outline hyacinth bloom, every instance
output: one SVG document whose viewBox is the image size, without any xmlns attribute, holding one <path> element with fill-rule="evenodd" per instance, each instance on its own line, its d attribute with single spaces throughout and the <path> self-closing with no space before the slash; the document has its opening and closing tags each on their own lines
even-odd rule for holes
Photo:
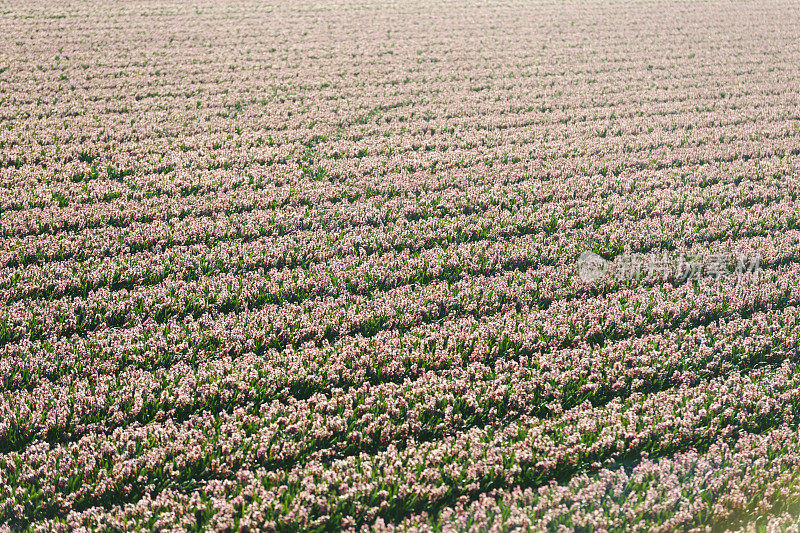
<svg viewBox="0 0 800 533">
<path fill-rule="evenodd" d="M 25 0 L 0 7 L 0 531 L 339 531 L 797 531 L 800 496 L 800 6 L 788 0 L 721 2 L 672 0 L 501 0 L 442 3 L 429 0 L 200 1 L 196 3 Z"/>
</svg>

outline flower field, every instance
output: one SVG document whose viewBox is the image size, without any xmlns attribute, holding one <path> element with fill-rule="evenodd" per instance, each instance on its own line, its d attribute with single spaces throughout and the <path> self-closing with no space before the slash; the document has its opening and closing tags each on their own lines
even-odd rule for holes
<svg viewBox="0 0 800 533">
<path fill-rule="evenodd" d="M 800 506 L 800 4 L 787 0 L 693 1 L 655 0 L 494 0 L 465 2 L 342 0 L 169 2 L 165 0 L 0 2 L 0 531 L 339 531 L 667 531 L 782 530 L 795 527 Z M 646 269 L 582 280 L 579 261 L 588 250 L 600 266 L 639 257 L 692 258 L 696 276 Z M 724 256 L 725 276 L 708 266 Z"/>
</svg>

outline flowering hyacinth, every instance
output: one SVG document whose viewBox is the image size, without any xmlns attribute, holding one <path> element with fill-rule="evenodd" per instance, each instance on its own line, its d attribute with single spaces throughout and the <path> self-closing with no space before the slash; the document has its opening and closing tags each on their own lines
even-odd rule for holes
<svg viewBox="0 0 800 533">
<path fill-rule="evenodd" d="M 24 0 L 0 10 L 0 531 L 148 530 L 603 531 L 795 531 L 800 508 L 800 97 L 800 7 L 787 0 L 719 2 L 611 0 L 438 2 L 205 0 L 198 3 Z"/>
</svg>

